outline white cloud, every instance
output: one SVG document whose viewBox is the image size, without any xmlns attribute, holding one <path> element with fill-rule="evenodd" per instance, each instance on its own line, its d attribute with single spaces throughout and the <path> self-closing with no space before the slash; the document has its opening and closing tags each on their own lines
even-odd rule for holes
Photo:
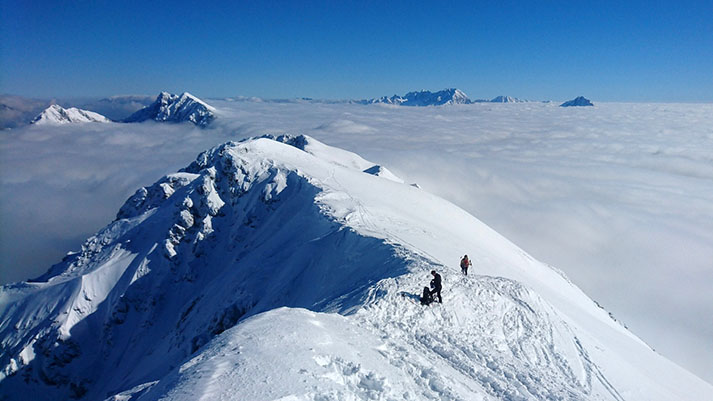
<svg viewBox="0 0 713 401">
<path fill-rule="evenodd" d="M 595 108 L 569 109 L 539 103 L 413 108 L 332 104 L 268 103 L 208 101 L 222 113 L 212 129 L 201 130 L 189 125 L 155 124 L 86 124 L 79 126 L 43 128 L 30 127 L 4 132 L 0 139 L 0 182 L 2 186 L 0 246 L 2 282 L 22 279 L 42 273 L 65 252 L 80 245 L 81 240 L 113 219 L 123 201 L 140 186 L 151 184 L 161 176 L 186 166 L 200 151 L 231 139 L 276 132 L 306 133 L 331 145 L 345 148 L 386 167 L 408 182 L 418 182 L 424 189 L 447 198 L 483 220 L 537 258 L 564 270 L 576 283 L 655 348 L 713 383 L 713 333 L 713 265 L 713 105 L 599 104 Z"/>
</svg>

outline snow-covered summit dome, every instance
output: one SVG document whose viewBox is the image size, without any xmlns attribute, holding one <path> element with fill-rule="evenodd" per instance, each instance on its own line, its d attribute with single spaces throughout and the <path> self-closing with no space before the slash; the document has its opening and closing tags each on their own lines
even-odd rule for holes
<svg viewBox="0 0 713 401">
<path fill-rule="evenodd" d="M 495 103 L 519 103 L 523 102 L 523 101 L 517 98 L 509 96 L 500 95 L 490 100 L 490 102 Z"/>
<path fill-rule="evenodd" d="M 66 109 L 58 105 L 54 104 L 45 109 L 45 110 L 32 120 L 31 124 L 44 125 L 55 125 L 73 123 L 100 122 L 112 122 L 108 118 L 98 113 L 72 107 Z"/>
</svg>

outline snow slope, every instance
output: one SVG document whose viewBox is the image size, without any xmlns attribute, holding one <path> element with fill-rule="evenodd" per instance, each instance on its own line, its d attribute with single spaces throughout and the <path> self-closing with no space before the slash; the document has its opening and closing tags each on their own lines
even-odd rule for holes
<svg viewBox="0 0 713 401">
<path fill-rule="evenodd" d="M 91 399 L 229 399 L 238 394 L 254 400 L 379 399 L 552 399 L 669 400 L 707 399 L 713 394 L 711 386 L 658 355 L 611 318 L 559 272 L 540 263 L 455 205 L 394 179 L 393 174 L 373 174 L 383 169 L 351 153 L 324 145 L 311 138 L 285 136 L 227 143 L 202 154 L 188 167 L 136 192 L 119 211 L 117 219 L 36 281 L 5 286 L 0 290 L 1 394 L 7 398 L 58 399 L 70 396 Z M 444 274 L 444 304 L 425 308 L 414 301 L 433 268 Z M 462 277 L 456 264 L 463 253 L 470 254 L 477 275 Z"/>
<path fill-rule="evenodd" d="M 42 125 L 55 125 L 73 123 L 96 122 L 112 122 L 108 118 L 98 113 L 93 112 L 72 107 L 66 109 L 56 104 L 50 106 L 32 120 L 31 124 Z"/>
<path fill-rule="evenodd" d="M 152 104 L 137 111 L 123 121 L 128 122 L 140 122 L 148 120 L 152 120 L 162 122 L 166 121 L 173 122 L 183 122 L 188 121 L 200 127 L 204 127 L 211 123 L 216 117 L 216 109 L 187 92 L 177 95 L 165 92 L 161 92 Z"/>
</svg>

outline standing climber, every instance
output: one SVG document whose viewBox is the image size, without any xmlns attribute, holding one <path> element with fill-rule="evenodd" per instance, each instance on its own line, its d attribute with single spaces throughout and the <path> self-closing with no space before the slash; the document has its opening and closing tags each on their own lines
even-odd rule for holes
<svg viewBox="0 0 713 401">
<path fill-rule="evenodd" d="M 460 262 L 460 266 L 464 275 L 467 275 L 467 271 L 469 266 L 472 266 L 472 262 L 469 259 L 467 255 L 464 255 Z"/>
<path fill-rule="evenodd" d="M 442 282 L 440 274 L 439 274 L 434 270 L 432 270 L 431 273 L 434 277 L 431 281 L 431 295 L 436 294 L 438 297 L 438 302 L 442 304 L 441 292 L 442 286 Z"/>
</svg>

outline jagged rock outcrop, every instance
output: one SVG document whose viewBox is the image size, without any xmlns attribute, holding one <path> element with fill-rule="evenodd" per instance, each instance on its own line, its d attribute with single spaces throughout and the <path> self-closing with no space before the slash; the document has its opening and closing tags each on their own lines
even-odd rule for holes
<svg viewBox="0 0 713 401">
<path fill-rule="evenodd" d="M 187 121 L 201 127 L 207 127 L 216 117 L 216 109 L 187 92 L 178 95 L 162 92 L 158 96 L 152 104 L 139 110 L 124 120 L 124 122 L 139 122 L 150 120 L 161 122 L 172 122 L 179 123 Z"/>
<path fill-rule="evenodd" d="M 594 104 L 588 99 L 582 96 L 580 96 L 576 98 L 565 102 L 560 105 L 560 107 L 569 107 L 590 106 L 594 106 Z"/>
</svg>

